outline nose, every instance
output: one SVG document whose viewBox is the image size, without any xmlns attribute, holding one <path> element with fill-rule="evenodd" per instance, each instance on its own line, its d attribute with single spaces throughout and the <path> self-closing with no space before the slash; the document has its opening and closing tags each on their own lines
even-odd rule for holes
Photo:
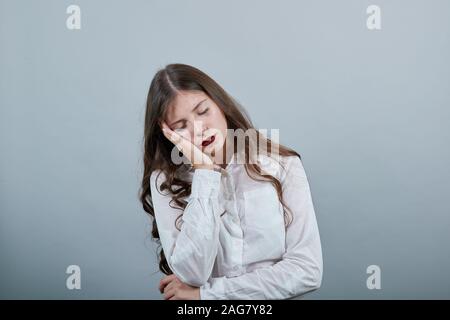
<svg viewBox="0 0 450 320">
<path fill-rule="evenodd" d="M 194 121 L 194 130 L 193 135 L 194 141 L 197 141 L 200 145 L 201 143 L 205 137 L 205 133 L 207 130 L 205 123 L 202 121 Z"/>
</svg>

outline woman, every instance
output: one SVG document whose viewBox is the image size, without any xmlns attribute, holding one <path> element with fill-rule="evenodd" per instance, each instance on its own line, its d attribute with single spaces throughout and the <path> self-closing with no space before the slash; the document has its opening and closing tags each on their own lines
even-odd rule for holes
<svg viewBox="0 0 450 320">
<path fill-rule="evenodd" d="M 322 280 L 322 252 L 318 228 L 308 181 L 298 153 L 267 138 L 254 128 L 242 107 L 205 73 L 189 65 L 171 64 L 158 71 L 151 82 L 147 102 L 144 138 L 144 171 L 140 197 L 144 210 L 153 217 L 152 236 L 161 244 L 159 268 L 166 276 L 160 281 L 159 290 L 167 300 L 214 299 L 290 299 L 319 288 Z"/>
</svg>

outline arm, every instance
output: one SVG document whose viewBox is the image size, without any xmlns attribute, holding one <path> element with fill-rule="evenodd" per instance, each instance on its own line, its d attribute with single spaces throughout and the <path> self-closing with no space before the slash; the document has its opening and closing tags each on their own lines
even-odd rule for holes
<svg viewBox="0 0 450 320">
<path fill-rule="evenodd" d="M 205 284 L 200 287 L 200 296 L 201 300 L 218 299 L 285 299 L 300 295 L 320 287 L 322 280 L 322 272 L 323 266 L 321 245 L 317 223 L 308 181 L 300 159 L 296 156 L 288 158 L 285 174 L 281 175 L 283 195 L 286 205 L 292 210 L 293 220 L 291 224 L 286 230 L 286 251 L 280 261 L 271 266 L 259 268 L 252 271 L 236 277 L 222 277 L 212 278 Z"/>
<path fill-rule="evenodd" d="M 156 179 L 159 171 L 153 172 L 150 179 L 152 199 L 155 213 L 155 217 L 162 246 L 169 266 L 175 275 L 183 282 L 190 285 L 199 287 L 207 281 L 211 274 L 217 253 L 219 240 L 220 215 L 218 211 L 218 195 L 220 188 L 221 173 L 208 169 L 195 169 L 193 177 L 191 191 L 186 208 L 184 209 L 182 218 L 181 231 L 175 228 L 175 220 L 183 212 L 168 205 L 172 199 L 170 195 L 161 194 L 160 185 L 164 180 L 160 177 Z M 157 179 L 157 187 L 155 184 Z"/>
</svg>

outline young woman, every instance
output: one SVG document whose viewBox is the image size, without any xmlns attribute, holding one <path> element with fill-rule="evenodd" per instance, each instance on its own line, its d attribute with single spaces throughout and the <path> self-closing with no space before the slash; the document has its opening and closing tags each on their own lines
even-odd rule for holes
<svg viewBox="0 0 450 320">
<path fill-rule="evenodd" d="M 322 251 L 311 193 L 300 155 L 296 152 L 269 139 L 254 128 L 244 109 L 209 76 L 191 65 L 171 64 L 158 71 L 151 82 L 147 102 L 144 138 L 144 171 L 140 197 L 144 210 L 153 217 L 152 235 L 161 246 L 159 268 L 166 276 L 160 281 L 159 290 L 168 300 L 213 299 L 290 299 L 319 288 L 322 281 Z M 254 144 L 267 146 L 264 153 Z"/>
</svg>

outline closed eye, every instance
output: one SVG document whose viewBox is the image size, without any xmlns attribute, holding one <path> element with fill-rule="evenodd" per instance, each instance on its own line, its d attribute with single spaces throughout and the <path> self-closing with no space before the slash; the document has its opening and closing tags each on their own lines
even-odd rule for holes
<svg viewBox="0 0 450 320">
<path fill-rule="evenodd" d="M 204 111 L 200 113 L 198 113 L 198 115 L 202 115 L 206 114 L 209 110 L 209 108 L 206 108 L 205 111 Z M 175 129 L 175 131 L 184 129 L 186 127 L 184 124 L 183 126 Z"/>
<path fill-rule="evenodd" d="M 210 109 L 208 107 L 206 110 L 200 113 L 198 114 L 200 115 L 204 115 L 202 114 L 208 113 L 206 112 Z"/>
</svg>

